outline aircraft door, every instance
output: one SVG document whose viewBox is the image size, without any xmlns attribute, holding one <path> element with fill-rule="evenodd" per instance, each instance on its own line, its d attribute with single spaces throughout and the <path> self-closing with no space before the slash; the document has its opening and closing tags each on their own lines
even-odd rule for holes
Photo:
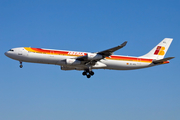
<svg viewBox="0 0 180 120">
<path fill-rule="evenodd" d="M 24 50 L 24 48 L 18 50 L 18 55 L 21 56 L 27 56 L 28 55 L 27 51 Z"/>
<path fill-rule="evenodd" d="M 21 56 L 23 55 L 22 49 L 19 49 L 18 51 L 18 55 Z"/>
</svg>

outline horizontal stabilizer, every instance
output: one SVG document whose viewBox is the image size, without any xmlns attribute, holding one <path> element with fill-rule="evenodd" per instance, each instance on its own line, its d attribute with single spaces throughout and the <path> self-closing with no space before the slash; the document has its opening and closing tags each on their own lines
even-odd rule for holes
<svg viewBox="0 0 180 120">
<path fill-rule="evenodd" d="M 162 63 L 171 59 L 176 58 L 174 57 L 170 57 L 166 58 L 158 60 L 153 60 L 153 63 L 156 64 Z"/>
</svg>

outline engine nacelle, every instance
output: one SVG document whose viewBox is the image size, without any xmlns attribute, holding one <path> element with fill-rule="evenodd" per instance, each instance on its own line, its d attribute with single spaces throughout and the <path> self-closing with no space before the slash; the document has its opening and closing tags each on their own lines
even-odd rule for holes
<svg viewBox="0 0 180 120">
<path fill-rule="evenodd" d="M 104 56 L 94 53 L 88 53 L 87 55 L 87 59 L 90 60 L 96 60 L 104 58 L 102 57 Z"/>
<path fill-rule="evenodd" d="M 66 59 L 66 64 L 69 65 L 78 65 L 82 63 L 78 60 L 74 59 Z"/>
</svg>

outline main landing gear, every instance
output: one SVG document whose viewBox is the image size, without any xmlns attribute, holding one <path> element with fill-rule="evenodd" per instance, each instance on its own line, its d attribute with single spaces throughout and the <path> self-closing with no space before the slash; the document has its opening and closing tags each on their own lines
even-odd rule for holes
<svg viewBox="0 0 180 120">
<path fill-rule="evenodd" d="M 20 66 L 18 67 L 22 68 L 23 66 L 21 60 L 20 62 Z"/>
<path fill-rule="evenodd" d="M 87 78 L 89 78 L 94 75 L 94 72 L 89 70 L 85 70 L 82 74 L 84 77 L 86 74 Z"/>
</svg>

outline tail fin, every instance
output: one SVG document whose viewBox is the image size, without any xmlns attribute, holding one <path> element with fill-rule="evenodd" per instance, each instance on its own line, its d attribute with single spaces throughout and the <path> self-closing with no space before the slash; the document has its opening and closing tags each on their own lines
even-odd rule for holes
<svg viewBox="0 0 180 120">
<path fill-rule="evenodd" d="M 162 59 L 163 59 L 171 43 L 173 39 L 171 38 L 165 38 L 156 46 L 148 53 L 140 57 L 146 58 L 157 59 L 157 60 Z"/>
</svg>

